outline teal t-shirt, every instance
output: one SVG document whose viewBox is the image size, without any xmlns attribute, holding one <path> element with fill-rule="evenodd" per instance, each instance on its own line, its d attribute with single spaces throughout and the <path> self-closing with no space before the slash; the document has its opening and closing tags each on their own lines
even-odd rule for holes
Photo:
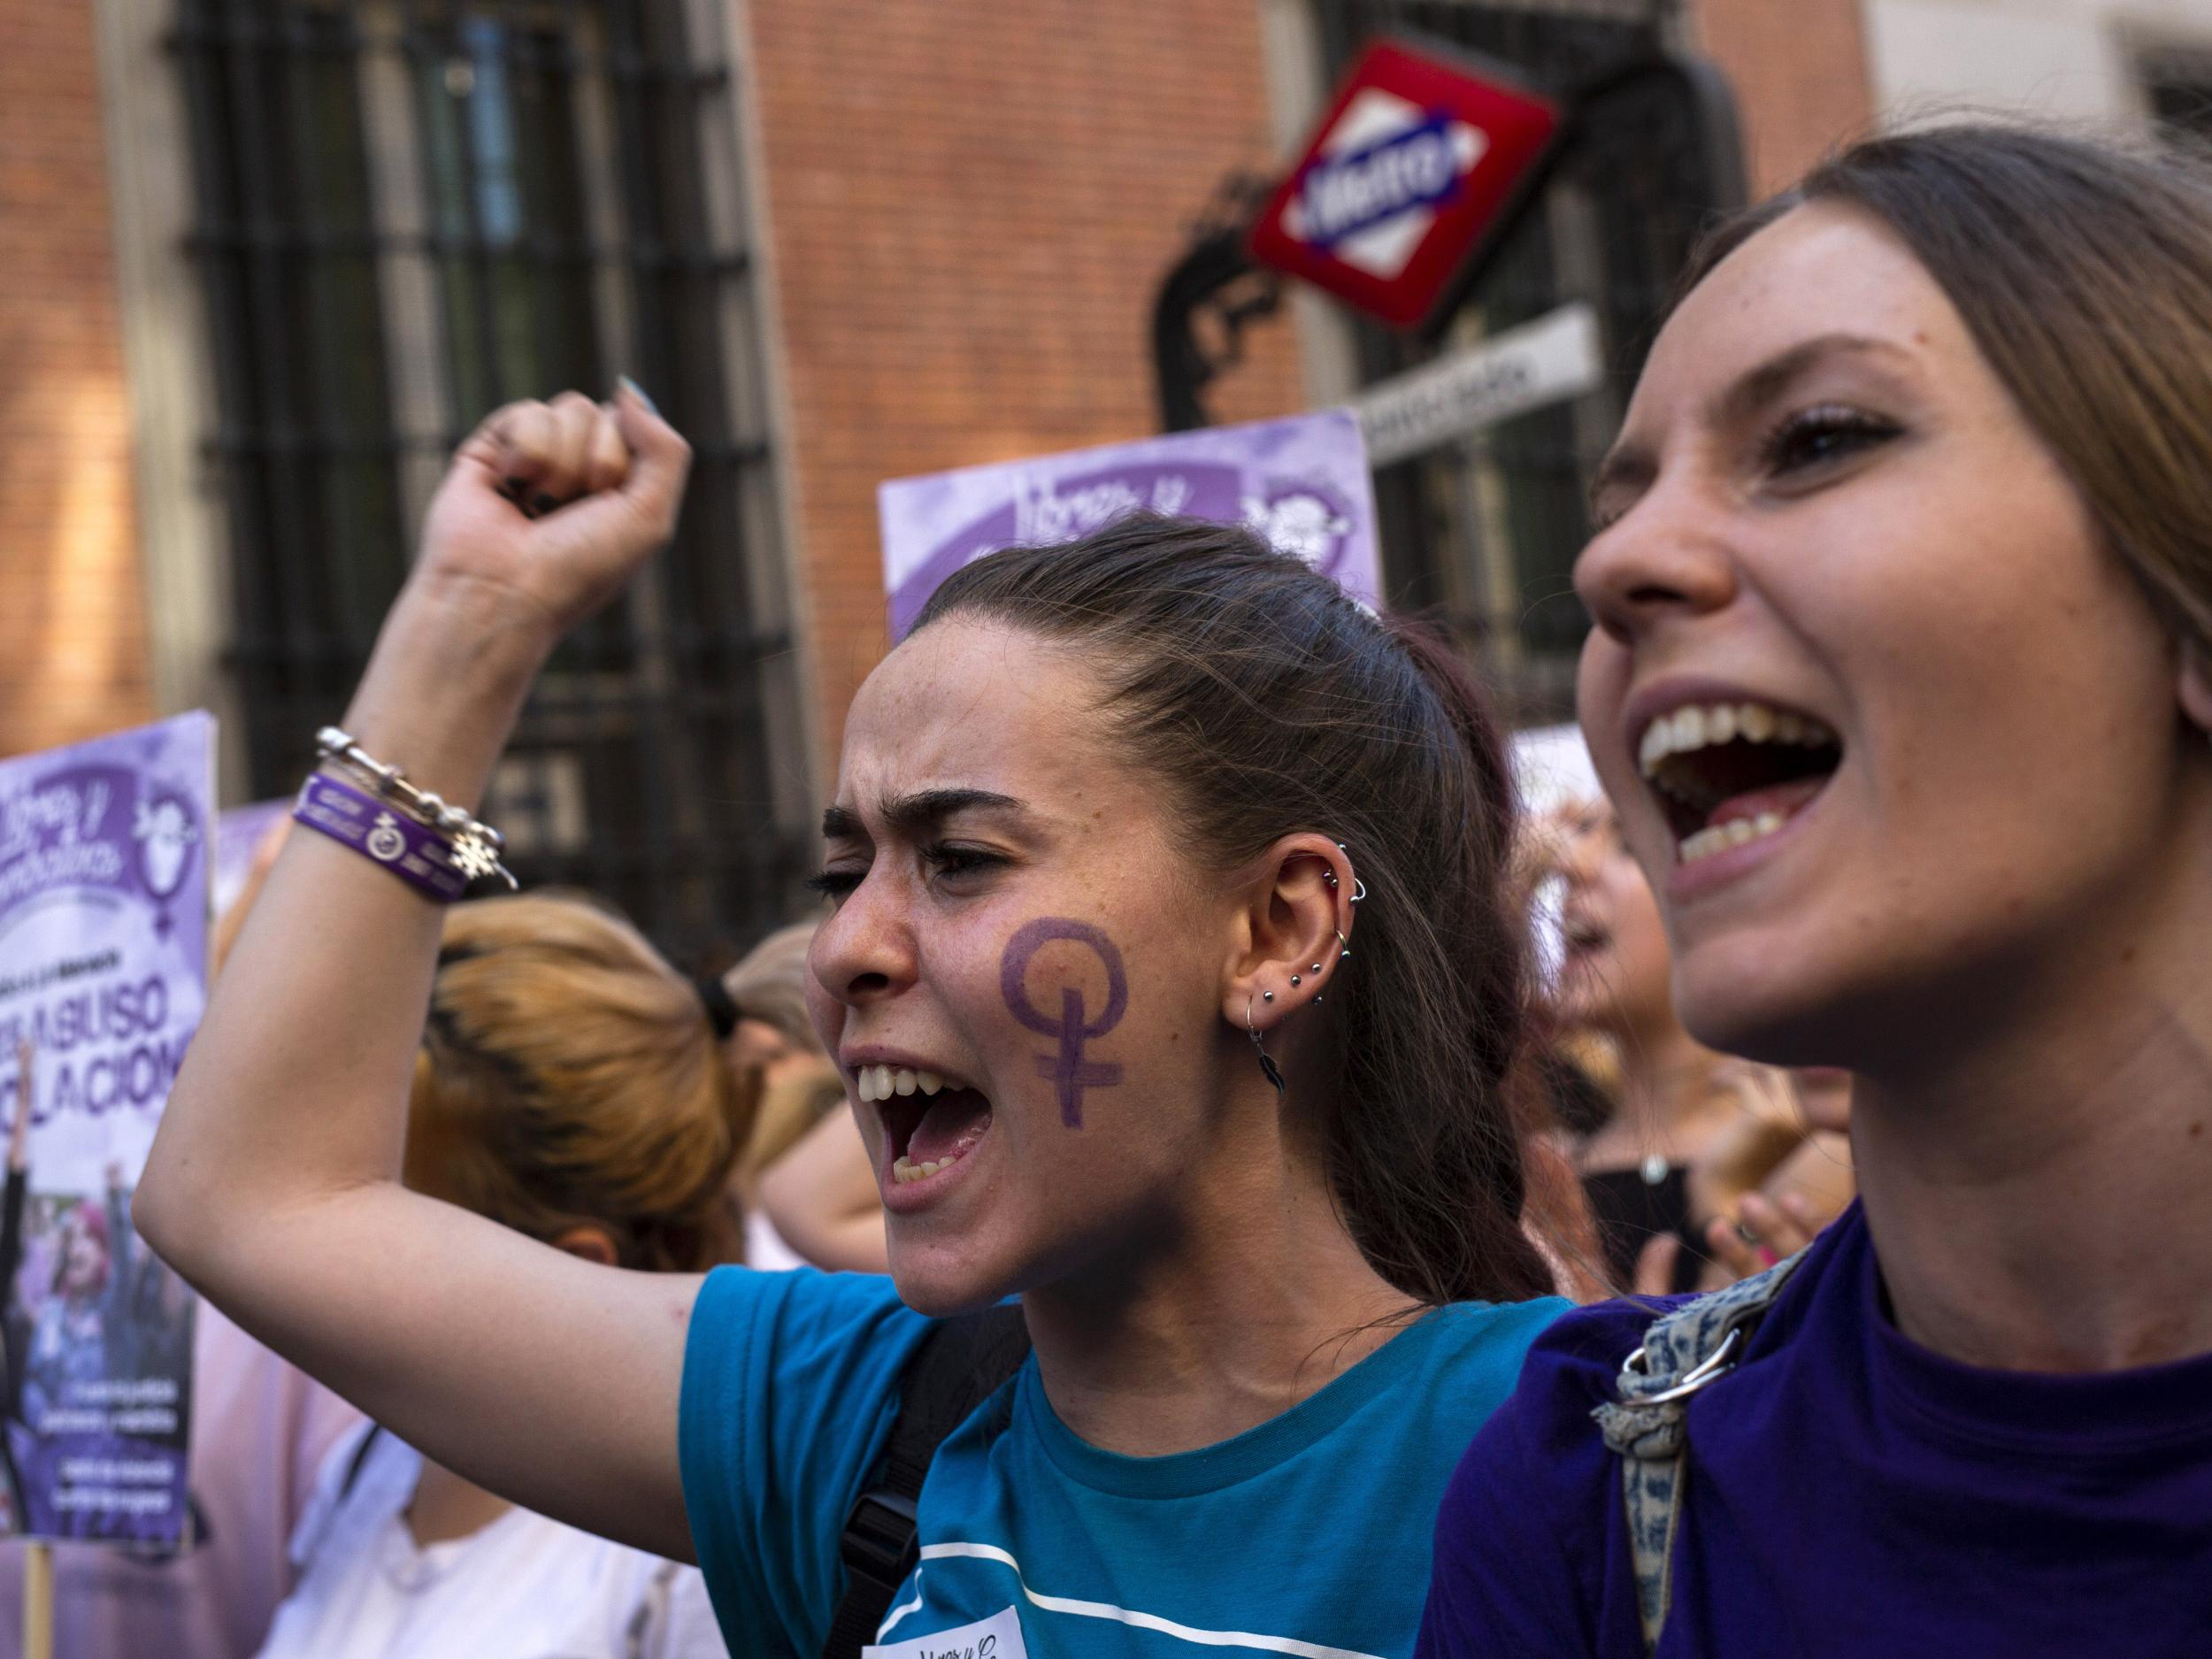
<svg viewBox="0 0 2212 1659">
<path fill-rule="evenodd" d="M 922 1563 L 896 1595 L 879 1642 L 899 1645 L 994 1619 L 994 1659 L 1114 1655 L 1134 1659 L 1194 1659 L 1222 1647 L 1319 1658 L 1410 1655 L 1429 1578 L 1433 1518 L 1449 1475 L 1472 1435 L 1511 1388 L 1529 1345 L 1569 1304 L 1550 1299 L 1514 1305 L 1457 1304 L 1432 1310 L 1295 1408 L 1230 1440 L 1186 1454 L 1138 1459 L 1093 1448 L 1062 1425 L 1045 1396 L 1033 1357 L 941 1446 L 918 1505 Z M 902 1369 L 929 1326 L 881 1277 L 726 1269 L 710 1274 L 693 1312 L 680 1402 L 680 1464 L 694 1543 L 732 1653 L 816 1659 L 842 1588 L 839 1533 L 887 1443 Z"/>
</svg>

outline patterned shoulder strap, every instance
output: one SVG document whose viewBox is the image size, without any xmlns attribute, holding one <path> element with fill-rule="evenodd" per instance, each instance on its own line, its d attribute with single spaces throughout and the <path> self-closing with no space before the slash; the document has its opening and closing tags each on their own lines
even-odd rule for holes
<svg viewBox="0 0 2212 1659">
<path fill-rule="evenodd" d="M 1594 1409 L 1607 1447 L 1622 1457 L 1623 1486 L 1645 1651 L 1653 1655 L 1671 1607 L 1673 1546 L 1679 1518 L 1687 1447 L 1686 1412 L 1690 1397 L 1734 1368 L 1756 1326 L 1802 1259 L 1802 1252 L 1721 1291 L 1694 1300 L 1661 1317 L 1646 1332 L 1643 1344 L 1624 1361 L 1617 1382 L 1617 1398 Z"/>
</svg>

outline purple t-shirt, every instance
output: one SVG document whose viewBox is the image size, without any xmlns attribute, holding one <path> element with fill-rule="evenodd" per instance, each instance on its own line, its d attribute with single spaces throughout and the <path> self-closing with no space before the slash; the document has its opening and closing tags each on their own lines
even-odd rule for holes
<svg viewBox="0 0 2212 1659">
<path fill-rule="evenodd" d="M 2039 1659 L 2124 1653 L 2135 1659 L 2212 1655 L 2212 1356 L 2120 1374 L 2060 1376 L 1980 1371 L 1938 1356 L 1902 1337 L 1889 1317 L 1868 1227 L 1856 1204 L 1814 1244 L 1733 1372 L 1696 1395 L 1689 1411 L 1690 1469 L 1673 1561 L 1673 1610 L 1657 1648 L 1662 1659 L 1883 1655 L 1884 1659 Z M 1642 1659 L 1619 1470 L 1590 1417 L 1654 1316 L 1647 1306 L 1613 1302 L 1563 1317 L 1532 1348 L 1516 1392 L 1479 1432 L 1455 1473 L 1440 1511 L 1419 1659 Z"/>
</svg>

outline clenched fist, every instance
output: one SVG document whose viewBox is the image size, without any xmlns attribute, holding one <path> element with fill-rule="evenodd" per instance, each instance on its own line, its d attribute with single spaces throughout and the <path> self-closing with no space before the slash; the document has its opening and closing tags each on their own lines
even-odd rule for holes
<svg viewBox="0 0 2212 1659">
<path fill-rule="evenodd" d="M 690 447 L 626 380 L 611 403 L 601 403 L 572 391 L 549 401 L 511 403 L 488 417 L 459 448 L 427 513 L 415 580 L 429 588 L 457 586 L 493 601 L 519 626 L 541 626 L 546 648 L 611 599 L 673 532 L 689 466 Z"/>
</svg>

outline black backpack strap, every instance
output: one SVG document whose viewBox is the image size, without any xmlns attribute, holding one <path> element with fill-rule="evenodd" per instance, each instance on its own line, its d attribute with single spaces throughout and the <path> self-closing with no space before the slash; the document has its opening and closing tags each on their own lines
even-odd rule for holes
<svg viewBox="0 0 2212 1659">
<path fill-rule="evenodd" d="M 863 1647 L 872 1642 L 895 1595 L 918 1560 L 916 1504 L 937 1448 L 985 1400 L 1018 1371 L 1028 1353 L 1028 1338 L 1018 1305 L 1004 1305 L 939 1323 L 926 1335 L 904 1368 L 891 1434 L 875 1479 L 855 1502 L 846 1520 L 839 1548 L 847 1583 L 823 1649 L 823 1659 L 858 1659 Z"/>
</svg>

